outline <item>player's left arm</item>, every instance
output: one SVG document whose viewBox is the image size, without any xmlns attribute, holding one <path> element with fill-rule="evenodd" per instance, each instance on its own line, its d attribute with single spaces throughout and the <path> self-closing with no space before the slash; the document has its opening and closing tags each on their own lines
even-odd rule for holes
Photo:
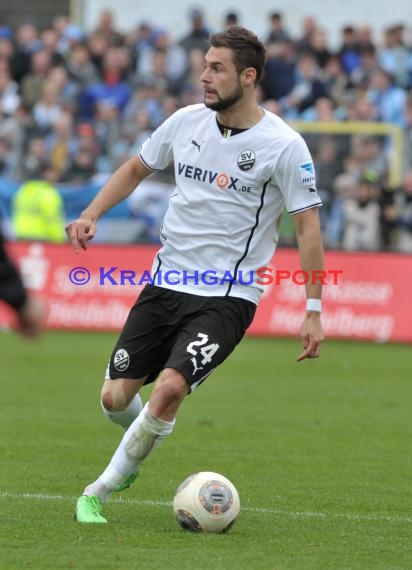
<svg viewBox="0 0 412 570">
<path fill-rule="evenodd" d="M 315 272 L 323 270 L 323 250 L 320 224 L 318 208 L 314 207 L 302 212 L 298 213 L 293 216 L 293 220 L 295 225 L 300 258 L 301 268 L 309 277 L 306 287 L 306 299 L 317 299 L 321 300 L 322 294 L 322 279 L 318 278 Z M 316 310 L 307 310 L 305 317 L 301 326 L 301 336 L 304 350 L 297 358 L 297 362 L 309 358 L 315 358 L 320 356 L 320 350 L 321 342 L 325 339 L 321 321 L 321 312 Z"/>
</svg>

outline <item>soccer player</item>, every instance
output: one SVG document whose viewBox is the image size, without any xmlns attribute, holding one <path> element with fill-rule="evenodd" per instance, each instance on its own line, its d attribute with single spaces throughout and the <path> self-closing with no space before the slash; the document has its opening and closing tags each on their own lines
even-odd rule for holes
<svg viewBox="0 0 412 570">
<path fill-rule="evenodd" d="M 17 331 L 27 337 L 34 337 L 39 335 L 43 327 L 43 322 L 45 314 L 44 308 L 41 302 L 30 296 L 24 286 L 21 278 L 15 266 L 9 257 L 5 249 L 3 236 L 0 231 L 0 299 L 5 302 L 15 311 L 17 318 Z"/>
<path fill-rule="evenodd" d="M 102 513 L 103 504 L 113 492 L 126 488 L 136 477 L 143 461 L 172 432 L 178 408 L 187 395 L 198 387 L 218 365 L 224 361 L 243 337 L 253 318 L 262 290 L 256 270 L 269 264 L 278 240 L 278 225 L 284 206 L 292 215 L 295 222 L 302 269 L 310 273 L 323 267 L 323 255 L 318 211 L 321 201 L 316 190 L 313 163 L 304 139 L 279 118 L 257 106 L 256 91 L 265 61 L 265 48 L 254 33 L 237 26 L 211 36 L 201 80 L 204 91 L 204 104 L 192 105 L 177 111 L 162 124 L 143 145 L 140 154 L 120 167 L 78 219 L 68 224 L 66 231 L 76 253 L 95 235 L 97 219 L 130 194 L 146 176 L 174 161 L 176 184 L 160 233 L 162 246 L 155 257 L 152 269 L 153 283 L 146 286 L 131 310 L 109 362 L 101 400 L 104 413 L 125 429 L 125 433 L 108 466 L 98 478 L 86 487 L 76 506 L 76 520 L 81 523 L 106 523 Z M 306 285 L 307 305 L 301 330 L 303 350 L 296 360 L 319 357 L 323 334 L 320 318 L 321 304 L 321 283 Z M 143 408 L 138 392 L 142 385 L 154 381 L 154 386 L 149 401 Z"/>
</svg>

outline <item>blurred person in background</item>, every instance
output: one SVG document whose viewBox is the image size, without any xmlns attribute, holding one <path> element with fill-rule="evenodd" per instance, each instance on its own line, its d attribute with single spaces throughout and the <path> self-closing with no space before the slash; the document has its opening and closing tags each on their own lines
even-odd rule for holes
<svg viewBox="0 0 412 570">
<path fill-rule="evenodd" d="M 8 140 L 0 137 L 0 176 L 11 177 L 15 171 L 16 162 L 16 158 L 14 152 L 13 154 L 12 146 Z"/>
<path fill-rule="evenodd" d="M 319 67 L 323 69 L 330 58 L 332 54 L 328 47 L 326 31 L 318 27 L 311 36 L 310 44 L 308 48 L 308 52 L 312 54 L 315 58 Z"/>
<path fill-rule="evenodd" d="M 357 186 L 357 180 L 353 175 L 346 173 L 342 173 L 337 176 L 333 183 L 333 190 L 334 194 L 331 202 L 330 209 L 326 224 L 324 230 L 324 235 L 325 245 L 332 249 L 340 249 L 342 246 L 342 241 L 344 230 L 344 204 L 346 200 L 355 198 Z"/>
<path fill-rule="evenodd" d="M 296 52 L 294 44 L 291 40 L 284 40 L 266 45 L 267 53 L 267 58 L 265 64 L 264 74 L 260 83 L 260 86 L 263 92 L 263 98 L 266 100 L 273 100 L 278 101 L 287 96 L 292 90 L 295 84 L 296 78 Z"/>
<path fill-rule="evenodd" d="M 367 90 L 370 83 L 370 78 L 373 72 L 378 66 L 376 47 L 372 46 L 368 48 L 365 48 L 360 54 L 360 65 L 354 69 L 351 73 L 347 75 L 348 79 L 348 88 L 355 89 L 358 95 L 357 95 L 359 99 L 363 98 L 365 93 Z"/>
<path fill-rule="evenodd" d="M 238 13 L 234 11 L 231 11 L 226 13 L 224 17 L 223 28 L 227 29 L 232 26 L 235 26 L 240 24 L 240 19 Z"/>
<path fill-rule="evenodd" d="M 380 206 L 378 200 L 378 191 L 376 185 L 365 177 L 357 182 L 355 197 L 348 198 L 342 203 L 343 221 L 343 228 L 342 245 L 343 249 L 350 251 L 375 251 L 379 249 L 381 244 L 381 234 L 380 221 L 381 215 Z"/>
<path fill-rule="evenodd" d="M 94 33 L 102 37 L 106 40 L 107 44 L 111 46 L 120 46 L 124 45 L 124 36 L 116 29 L 115 24 L 115 17 L 113 11 L 108 9 L 105 9 L 100 13 L 97 26 Z"/>
<path fill-rule="evenodd" d="M 74 118 L 70 113 L 64 112 L 60 112 L 52 123 L 50 131 L 45 139 L 50 164 L 57 177 L 57 181 L 62 180 L 70 167 L 71 161 L 78 148 L 78 142 L 74 126 Z"/>
<path fill-rule="evenodd" d="M 394 80 L 399 87 L 408 88 L 412 86 L 409 83 L 410 61 L 410 49 L 404 43 L 403 39 L 404 25 L 395 25 L 386 29 L 384 33 L 384 45 L 378 49 L 377 59 L 379 64 Z"/>
<path fill-rule="evenodd" d="M 44 137 L 38 135 L 32 137 L 27 141 L 27 145 L 24 150 L 24 154 L 21 166 L 21 174 L 24 179 L 36 179 L 40 178 L 45 166 L 48 162 L 48 153 Z"/>
<path fill-rule="evenodd" d="M 92 119 L 94 114 L 96 105 L 100 102 L 105 101 L 109 102 L 117 107 L 120 113 L 123 112 L 133 92 L 128 74 L 130 70 L 130 62 L 128 48 L 109 46 L 103 56 L 103 75 L 101 81 L 92 84 L 82 92 L 79 98 L 79 114 L 84 120 L 88 120 Z"/>
<path fill-rule="evenodd" d="M 194 8 L 189 11 L 190 25 L 190 32 L 179 41 L 179 45 L 188 53 L 194 49 L 199 49 L 205 54 L 209 47 L 209 35 L 210 31 L 205 23 L 203 11 L 199 8 Z"/>
<path fill-rule="evenodd" d="M 65 65 L 65 59 L 63 55 L 59 52 L 59 35 L 56 29 L 52 28 L 45 28 L 41 33 L 41 43 L 42 49 L 48 53 L 50 58 L 51 66 L 58 66 Z"/>
<path fill-rule="evenodd" d="M 98 81 L 99 77 L 96 67 L 91 60 L 91 56 L 87 45 L 80 43 L 73 46 L 68 55 L 67 69 L 70 77 L 75 83 L 77 87 L 79 93 L 85 88 Z"/>
<path fill-rule="evenodd" d="M 51 60 L 50 55 L 45 49 L 41 49 L 31 54 L 30 65 L 30 73 L 25 74 L 21 81 L 20 87 L 22 100 L 24 104 L 31 108 L 38 102 L 42 94 L 44 85 L 47 81 L 49 72 L 51 68 Z"/>
<path fill-rule="evenodd" d="M 385 219 L 391 223 L 395 233 L 393 244 L 394 248 L 398 251 L 406 253 L 412 253 L 412 168 L 405 173 L 402 186 L 400 190 L 396 192 L 394 203 L 386 208 L 384 212 Z"/>
<path fill-rule="evenodd" d="M 44 135 L 48 134 L 51 130 L 53 125 L 60 117 L 63 113 L 63 109 L 59 99 L 59 87 L 49 80 L 43 84 L 40 97 L 33 106 L 33 117 L 38 128 Z"/>
<path fill-rule="evenodd" d="M 167 81 L 169 94 L 178 91 L 178 85 L 183 79 L 186 73 L 188 65 L 188 57 L 186 51 L 181 47 L 173 43 L 167 31 L 162 29 L 157 29 L 152 32 L 152 48 L 143 50 L 136 64 L 136 80 L 137 84 L 143 80 L 161 76 Z M 161 53 L 161 63 L 155 61 L 159 58 Z"/>
<path fill-rule="evenodd" d="M 314 56 L 310 53 L 305 53 L 300 55 L 297 61 L 295 84 L 289 93 L 280 101 L 285 117 L 290 118 L 297 118 L 306 110 L 315 105 L 316 101 L 320 98 L 327 96 L 326 88 L 321 79 L 321 74 L 320 69 Z"/>
<path fill-rule="evenodd" d="M 412 168 L 412 93 L 410 93 L 407 98 L 405 108 L 405 114 L 404 137 L 404 162 L 406 169 Z"/>
<path fill-rule="evenodd" d="M 96 136 L 94 125 L 89 123 L 82 123 L 77 125 L 76 130 L 76 144 L 73 154 L 69 157 L 69 164 L 60 178 L 60 182 L 79 185 L 88 183 L 92 181 L 98 169 L 97 163 L 98 157 L 102 155 Z"/>
<path fill-rule="evenodd" d="M 104 56 L 107 50 L 109 45 L 105 37 L 97 33 L 95 33 L 88 37 L 87 43 L 91 61 L 95 67 L 97 71 L 99 76 L 99 80 L 103 77 L 104 69 Z"/>
<path fill-rule="evenodd" d="M 281 12 L 275 12 L 270 15 L 270 29 L 266 39 L 266 44 L 276 43 L 288 41 L 290 40 L 290 34 L 285 28 L 283 24 L 283 18 Z"/>
<path fill-rule="evenodd" d="M 18 27 L 15 34 L 15 49 L 12 57 L 11 64 L 14 79 L 20 84 L 21 80 L 29 73 L 33 65 L 32 60 L 32 54 L 42 48 L 39 36 L 39 31 L 32 23 L 24 23 Z"/>
<path fill-rule="evenodd" d="M 3 236 L 0 230 L 0 300 L 4 302 L 14 311 L 17 321 L 17 325 L 16 330 L 21 334 L 29 338 L 38 336 L 42 330 L 44 324 L 45 314 L 45 308 L 41 301 L 32 296 L 25 287 L 15 264 L 10 258 L 6 250 Z"/>
<path fill-rule="evenodd" d="M 361 66 L 361 51 L 358 36 L 357 29 L 351 25 L 346 25 L 341 30 L 341 44 L 338 50 L 338 54 L 340 58 L 342 66 L 345 71 L 349 76 Z"/>
<path fill-rule="evenodd" d="M 297 38 L 296 43 L 296 49 L 298 54 L 307 53 L 310 49 L 312 42 L 313 35 L 319 27 L 319 25 L 315 17 L 308 15 L 303 19 L 302 26 L 302 31 L 301 36 Z"/>
<path fill-rule="evenodd" d="M 406 105 L 407 95 L 405 90 L 397 86 L 390 74 L 382 68 L 377 67 L 371 73 L 369 79 L 366 93 L 366 97 L 376 106 L 377 114 L 375 120 L 388 123 L 393 123 L 403 127 L 405 124 Z"/>
<path fill-rule="evenodd" d="M 380 184 L 384 184 L 387 178 L 388 172 L 388 162 L 384 150 L 384 144 L 385 142 L 383 137 L 363 135 L 352 135 L 349 140 L 350 147 L 344 159 L 344 170 L 353 174 L 358 180 L 365 177 Z"/>
<path fill-rule="evenodd" d="M 9 116 L 14 114 L 19 106 L 21 100 L 18 91 L 18 84 L 14 81 L 7 65 L 4 69 L 0 70 L 0 119 L 2 116 Z"/>
<path fill-rule="evenodd" d="M 58 243 L 64 242 L 64 227 L 65 221 L 63 200 L 55 185 L 56 173 L 47 163 L 41 173 L 41 178 L 24 182 L 19 188 L 13 198 L 12 209 L 12 224 L 15 237 L 21 240 L 35 240 Z"/>
</svg>

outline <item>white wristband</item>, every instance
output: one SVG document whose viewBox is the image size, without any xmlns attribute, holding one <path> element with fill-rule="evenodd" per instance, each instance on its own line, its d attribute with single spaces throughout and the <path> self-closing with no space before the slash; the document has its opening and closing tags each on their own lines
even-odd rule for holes
<svg viewBox="0 0 412 570">
<path fill-rule="evenodd" d="M 306 302 L 306 310 L 308 311 L 312 311 L 321 312 L 322 308 L 322 303 L 320 299 L 307 299 Z"/>
</svg>

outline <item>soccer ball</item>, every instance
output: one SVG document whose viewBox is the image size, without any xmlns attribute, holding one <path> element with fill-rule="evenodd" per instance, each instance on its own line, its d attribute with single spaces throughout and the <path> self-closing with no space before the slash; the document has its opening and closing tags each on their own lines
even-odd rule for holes
<svg viewBox="0 0 412 570">
<path fill-rule="evenodd" d="M 176 492 L 173 503 L 173 509 L 176 520 L 183 529 L 195 532 L 219 533 L 228 531 L 234 523 L 239 513 L 240 507 L 239 495 L 234 485 L 225 476 L 212 472 L 200 472 L 191 475 L 181 483 Z"/>
</svg>

